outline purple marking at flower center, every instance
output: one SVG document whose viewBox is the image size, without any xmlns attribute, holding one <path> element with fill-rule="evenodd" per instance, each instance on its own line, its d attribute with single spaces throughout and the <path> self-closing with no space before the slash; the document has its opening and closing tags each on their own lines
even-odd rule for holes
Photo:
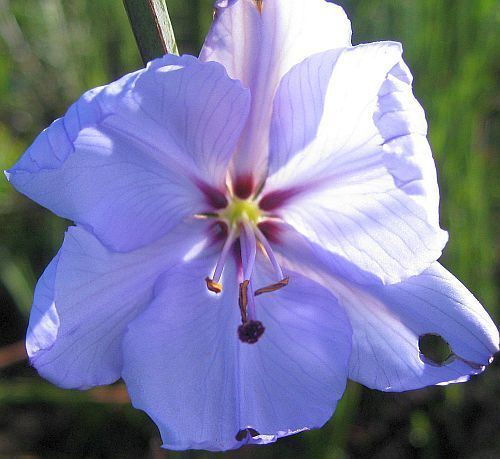
<svg viewBox="0 0 500 459">
<path fill-rule="evenodd" d="M 279 244 L 282 240 L 281 232 L 283 231 L 279 224 L 274 221 L 266 220 L 258 223 L 258 227 L 270 243 Z"/>
<path fill-rule="evenodd" d="M 263 196 L 259 203 L 259 207 L 264 211 L 271 211 L 276 209 L 284 205 L 287 201 L 303 191 L 302 187 L 297 187 L 289 189 L 273 191 Z"/>
<path fill-rule="evenodd" d="M 211 186 L 204 182 L 196 181 L 196 184 L 200 190 L 204 195 L 206 202 L 213 208 L 218 209 L 222 209 L 228 206 L 228 201 L 224 193 L 217 189 Z"/>
<path fill-rule="evenodd" d="M 254 190 L 254 181 L 253 176 L 249 175 L 243 175 L 237 177 L 234 184 L 234 192 L 237 197 L 241 199 L 247 199 L 253 194 Z"/>
</svg>

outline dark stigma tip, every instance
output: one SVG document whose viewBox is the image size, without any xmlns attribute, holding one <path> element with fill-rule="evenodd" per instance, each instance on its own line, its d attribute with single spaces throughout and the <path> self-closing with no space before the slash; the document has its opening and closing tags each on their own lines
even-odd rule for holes
<svg viewBox="0 0 500 459">
<path fill-rule="evenodd" d="M 238 327 L 238 334 L 240 341 L 245 343 L 252 344 L 256 343 L 263 334 L 266 329 L 260 321 L 251 320 L 244 323 Z"/>
</svg>

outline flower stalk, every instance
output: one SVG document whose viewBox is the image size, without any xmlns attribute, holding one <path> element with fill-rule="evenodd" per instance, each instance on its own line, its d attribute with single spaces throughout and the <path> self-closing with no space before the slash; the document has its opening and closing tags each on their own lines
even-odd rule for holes
<svg viewBox="0 0 500 459">
<path fill-rule="evenodd" d="M 167 6 L 165 0 L 123 0 L 144 65 L 152 59 L 160 57 L 165 54 L 173 54 L 178 55 L 178 52 L 172 25 L 169 16 Z"/>
</svg>

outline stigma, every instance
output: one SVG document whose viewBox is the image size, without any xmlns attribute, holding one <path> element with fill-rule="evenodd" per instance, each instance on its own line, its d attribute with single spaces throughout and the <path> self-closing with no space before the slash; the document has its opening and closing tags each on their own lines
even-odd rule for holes
<svg viewBox="0 0 500 459">
<path fill-rule="evenodd" d="M 239 192 L 239 196 L 229 197 L 227 206 L 210 216 L 216 219 L 227 227 L 227 234 L 212 275 L 205 278 L 206 286 L 209 291 L 216 294 L 223 293 L 222 274 L 229 256 L 236 255 L 238 270 L 238 305 L 241 317 L 241 324 L 237 330 L 238 337 L 241 342 L 249 344 L 257 343 L 264 333 L 265 327 L 258 319 L 258 305 L 255 298 L 261 295 L 273 293 L 289 284 L 289 278 L 285 277 L 269 242 L 263 233 L 258 227 L 272 217 L 260 208 L 258 202 L 250 197 L 241 198 L 248 194 Z M 262 252 L 271 266 L 275 281 L 268 285 L 260 285 L 254 286 L 254 271 L 258 251 Z"/>
</svg>

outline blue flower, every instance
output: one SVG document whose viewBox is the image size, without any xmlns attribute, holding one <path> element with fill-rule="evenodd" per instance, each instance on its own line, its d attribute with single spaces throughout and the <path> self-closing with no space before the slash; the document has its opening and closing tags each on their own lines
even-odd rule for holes
<svg viewBox="0 0 500 459">
<path fill-rule="evenodd" d="M 438 188 L 423 110 L 412 94 L 411 77 L 398 43 L 382 42 L 351 47 L 349 22 L 341 7 L 319 0 L 217 1 L 216 18 L 199 58 L 169 56 L 150 62 L 146 68 L 86 93 L 59 119 L 43 132 L 6 176 L 18 190 L 62 217 L 73 220 L 61 248 L 37 284 L 27 338 L 30 361 L 42 376 L 62 387 L 83 389 L 124 379 L 134 406 L 146 411 L 158 425 L 166 448 L 224 450 L 250 443 L 269 443 L 280 437 L 324 424 L 330 418 L 349 378 L 381 391 L 402 391 L 430 385 L 464 381 L 483 370 L 498 349 L 498 331 L 483 308 L 461 283 L 436 262 L 448 238 L 438 223 Z M 419 352 L 419 336 L 439 334 L 451 345 L 452 356 L 440 366 L 429 361 Z"/>
</svg>

